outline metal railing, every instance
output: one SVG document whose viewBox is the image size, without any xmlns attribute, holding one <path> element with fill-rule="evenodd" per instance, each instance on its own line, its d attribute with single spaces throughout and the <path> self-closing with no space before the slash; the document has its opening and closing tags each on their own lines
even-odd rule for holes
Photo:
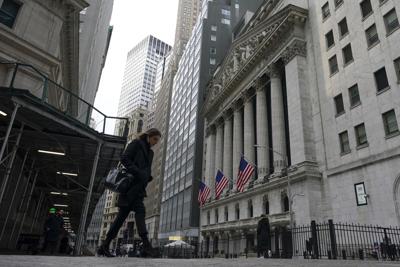
<svg viewBox="0 0 400 267">
<path fill-rule="evenodd" d="M 400 260 L 400 227 L 387 227 L 368 225 L 338 223 L 334 223 L 331 219 L 327 222 L 321 223 L 311 222 L 311 225 L 297 227 L 293 229 L 294 247 L 295 256 L 301 256 L 308 258 L 349 259 L 358 259 L 362 260 L 366 259 L 385 260 Z"/>
<path fill-rule="evenodd" d="M 75 119 L 86 126 L 95 130 L 103 134 L 108 134 L 118 136 L 127 137 L 128 133 L 129 119 L 125 117 L 108 116 L 83 99 L 73 92 L 65 88 L 49 78 L 43 73 L 31 65 L 27 64 L 12 62 L 0 62 L 0 67 L 5 66 L 11 78 L 4 84 L 0 85 L 6 87 L 13 89 L 26 89 L 28 90 L 43 103 L 51 106 L 70 118 Z M 113 123 L 115 124 L 115 128 L 114 133 L 106 133 L 106 125 L 109 125 Z M 91 118 L 98 117 L 99 119 L 97 123 L 91 120 Z"/>
</svg>

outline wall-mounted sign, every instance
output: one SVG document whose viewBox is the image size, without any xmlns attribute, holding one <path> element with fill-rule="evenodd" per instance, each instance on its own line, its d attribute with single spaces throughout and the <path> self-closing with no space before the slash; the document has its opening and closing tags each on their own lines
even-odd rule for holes
<svg viewBox="0 0 400 267">
<path fill-rule="evenodd" d="M 365 188 L 364 182 L 362 182 L 354 185 L 356 198 L 357 204 L 357 206 L 367 205 L 367 194 Z"/>
</svg>

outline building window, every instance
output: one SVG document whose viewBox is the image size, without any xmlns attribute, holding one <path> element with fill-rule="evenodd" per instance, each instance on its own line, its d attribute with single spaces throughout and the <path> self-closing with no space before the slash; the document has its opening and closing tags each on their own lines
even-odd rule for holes
<svg viewBox="0 0 400 267">
<path fill-rule="evenodd" d="M 334 44 L 334 37 L 332 29 L 331 31 L 330 31 L 325 35 L 326 41 L 327 49 L 331 48 Z"/>
<path fill-rule="evenodd" d="M 394 66 L 397 77 L 397 80 L 399 84 L 400 82 L 400 57 L 398 57 L 398 58 L 394 60 Z"/>
<path fill-rule="evenodd" d="M 341 154 L 345 154 L 350 152 L 350 147 L 349 142 L 348 133 L 349 132 L 345 131 L 339 134 L 340 146 Z"/>
<path fill-rule="evenodd" d="M 230 19 L 222 18 L 221 21 L 222 24 L 230 25 Z"/>
<path fill-rule="evenodd" d="M 231 15 L 230 10 L 225 9 L 221 9 L 221 14 L 225 16 L 230 17 L 230 13 Z"/>
<path fill-rule="evenodd" d="M 339 32 L 341 38 L 348 34 L 349 32 L 346 18 L 342 19 L 338 24 Z"/>
<path fill-rule="evenodd" d="M 395 134 L 399 132 L 398 127 L 395 111 L 393 109 L 383 114 L 382 115 L 385 132 L 386 136 L 389 136 Z"/>
<path fill-rule="evenodd" d="M 369 16 L 373 12 L 370 0 L 365 0 L 360 3 L 361 11 L 363 19 L 364 19 Z"/>
<path fill-rule="evenodd" d="M 218 223 L 219 215 L 218 209 L 219 208 L 215 209 L 215 223 Z"/>
<path fill-rule="evenodd" d="M 386 73 L 385 67 L 382 68 L 374 73 L 376 85 L 377 87 L 377 91 L 379 92 L 384 90 L 390 87 L 389 86 L 389 85 Z"/>
<path fill-rule="evenodd" d="M 210 211 L 207 211 L 207 225 L 211 224 L 210 223 Z"/>
<path fill-rule="evenodd" d="M 336 114 L 337 116 L 342 114 L 345 113 L 344 105 L 343 100 L 342 94 L 338 94 L 340 95 L 337 95 L 334 99 L 336 110 Z"/>
<path fill-rule="evenodd" d="M 229 219 L 229 215 L 228 208 L 226 205 L 224 209 L 224 215 L 226 223 Z"/>
<path fill-rule="evenodd" d="M 0 8 L 0 22 L 10 28 L 12 28 L 13 27 L 21 5 L 15 1 L 11 0 L 4 0 Z"/>
<path fill-rule="evenodd" d="M 354 107 L 361 103 L 359 94 L 358 85 L 356 84 L 354 85 L 348 89 L 349 93 L 350 105 L 352 107 Z"/>
<path fill-rule="evenodd" d="M 337 58 L 335 54 L 334 56 L 332 56 L 329 60 L 330 74 L 333 75 L 338 72 L 338 67 Z"/>
<path fill-rule="evenodd" d="M 251 218 L 253 217 L 253 207 L 252 200 L 249 200 L 248 203 L 248 217 Z"/>
<path fill-rule="evenodd" d="M 353 57 L 352 53 L 351 44 L 349 44 L 342 49 L 342 53 L 343 57 L 344 65 L 346 65 L 353 61 L 354 58 Z"/>
<path fill-rule="evenodd" d="M 211 41 L 216 41 L 217 38 L 216 35 L 211 35 Z"/>
<path fill-rule="evenodd" d="M 143 120 L 139 120 L 138 122 L 137 133 L 141 133 L 143 128 Z"/>
<path fill-rule="evenodd" d="M 240 210 L 238 202 L 235 206 L 235 216 L 236 220 L 239 220 L 240 218 Z"/>
<path fill-rule="evenodd" d="M 215 65 L 216 63 L 216 62 L 215 58 L 210 58 L 210 63 L 211 65 Z"/>
<path fill-rule="evenodd" d="M 379 43 L 379 37 L 377 31 L 376 26 L 374 23 L 373 25 L 369 27 L 366 31 L 366 35 L 368 47 L 371 47 L 376 44 Z"/>
<path fill-rule="evenodd" d="M 211 47 L 210 50 L 210 54 L 216 54 L 216 48 L 215 47 Z"/>
<path fill-rule="evenodd" d="M 379 0 L 380 5 L 384 4 L 387 0 Z"/>
<path fill-rule="evenodd" d="M 327 2 L 322 6 L 321 10 L 322 8 L 322 18 L 325 19 L 330 16 L 329 2 Z"/>
<path fill-rule="evenodd" d="M 216 25 L 212 25 L 211 27 L 211 31 L 217 31 L 217 26 Z"/>
<path fill-rule="evenodd" d="M 288 212 L 289 210 L 289 200 L 287 195 L 285 194 L 284 193 L 282 200 L 283 208 L 283 212 Z"/>
<path fill-rule="evenodd" d="M 269 205 L 268 196 L 264 196 L 263 199 L 263 206 L 264 214 L 268 215 L 269 213 Z"/>
<path fill-rule="evenodd" d="M 335 8 L 337 8 L 343 4 L 344 0 L 336 0 L 334 1 L 335 5 Z"/>
<path fill-rule="evenodd" d="M 385 15 L 384 16 L 384 20 L 386 28 L 387 34 L 389 34 L 391 33 L 398 28 L 399 28 L 399 22 L 396 13 L 395 9 L 393 9 L 390 11 Z"/>
<path fill-rule="evenodd" d="M 368 144 L 366 132 L 364 123 L 358 125 L 354 127 L 355 131 L 355 134 L 356 138 L 357 146 L 363 146 Z"/>
</svg>

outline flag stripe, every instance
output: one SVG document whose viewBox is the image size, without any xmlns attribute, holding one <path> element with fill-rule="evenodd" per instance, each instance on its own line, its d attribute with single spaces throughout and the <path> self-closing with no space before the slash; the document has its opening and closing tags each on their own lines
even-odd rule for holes
<svg viewBox="0 0 400 267">
<path fill-rule="evenodd" d="M 242 157 L 240 163 L 238 176 L 237 183 L 237 187 L 238 191 L 242 192 L 243 191 L 246 184 L 248 182 L 254 171 L 254 167 L 251 165 Z"/>
</svg>

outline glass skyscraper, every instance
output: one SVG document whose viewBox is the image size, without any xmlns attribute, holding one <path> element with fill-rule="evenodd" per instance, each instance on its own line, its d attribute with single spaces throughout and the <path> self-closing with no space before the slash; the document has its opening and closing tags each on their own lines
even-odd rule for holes
<svg viewBox="0 0 400 267">
<path fill-rule="evenodd" d="M 125 69 L 123 80 L 118 109 L 118 116 L 126 116 L 137 108 L 150 109 L 150 106 L 153 99 L 157 68 L 159 61 L 171 50 L 171 46 L 156 38 L 150 35 L 149 35 L 132 49 L 128 54 Z"/>
<path fill-rule="evenodd" d="M 178 69 L 173 81 L 172 97 L 168 131 L 168 135 L 163 182 L 159 239 L 162 243 L 172 237 L 179 237 L 194 244 L 198 241 L 199 207 L 197 201 L 198 183 L 201 179 L 202 171 L 203 137 L 203 118 L 200 114 L 204 96 L 204 88 L 218 65 L 223 59 L 231 43 L 232 32 L 238 20 L 250 6 L 255 6 L 251 10 L 256 10 L 261 1 L 221 0 L 202 1 L 202 9 L 179 63 Z"/>
</svg>

